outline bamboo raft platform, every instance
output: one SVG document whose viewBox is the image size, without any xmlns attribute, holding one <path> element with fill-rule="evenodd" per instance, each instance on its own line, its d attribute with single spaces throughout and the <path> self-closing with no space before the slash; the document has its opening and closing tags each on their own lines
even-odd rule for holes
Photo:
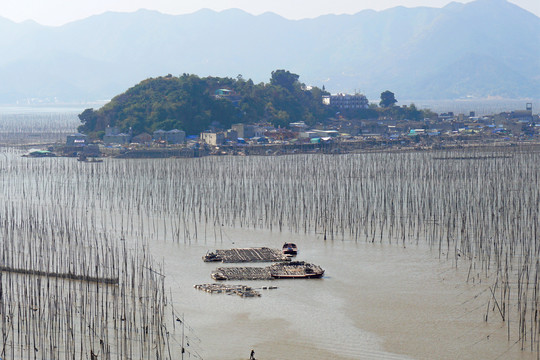
<svg viewBox="0 0 540 360">
<path fill-rule="evenodd" d="M 211 277 L 215 280 L 263 280 L 284 279 L 288 278 L 293 279 L 319 278 L 323 276 L 324 270 L 319 266 L 301 261 L 293 261 L 295 262 L 283 263 L 279 263 L 266 267 L 224 267 L 218 268 L 212 272 Z"/>
<path fill-rule="evenodd" d="M 217 250 L 214 252 L 210 252 L 203 257 L 203 261 L 208 262 L 239 263 L 250 262 L 281 262 L 290 261 L 290 257 L 284 254 L 281 250 L 264 247 L 258 248 L 241 248 L 222 250 Z"/>
<path fill-rule="evenodd" d="M 225 294 L 230 295 L 235 294 L 242 297 L 260 297 L 261 295 L 259 292 L 248 286 L 242 285 L 235 285 L 217 284 L 213 283 L 215 284 L 210 284 L 194 285 L 194 288 L 214 294 L 215 293 Z"/>
<path fill-rule="evenodd" d="M 59 273 L 27 269 L 21 269 L 8 267 L 4 266 L 0 266 L 0 272 L 6 272 L 38 276 L 59 278 L 64 279 L 76 280 L 83 281 L 100 283 L 116 285 L 119 283 L 119 278 L 94 277 L 85 275 L 79 275 L 71 273 Z"/>
<path fill-rule="evenodd" d="M 211 277 L 215 280 L 271 280 L 273 279 L 270 272 L 269 267 L 222 267 L 215 270 L 212 273 Z"/>
<path fill-rule="evenodd" d="M 272 278 L 278 279 L 293 278 L 320 278 L 324 275 L 324 270 L 320 266 L 309 263 L 302 261 L 293 261 L 295 262 L 275 264 L 269 267 Z"/>
</svg>

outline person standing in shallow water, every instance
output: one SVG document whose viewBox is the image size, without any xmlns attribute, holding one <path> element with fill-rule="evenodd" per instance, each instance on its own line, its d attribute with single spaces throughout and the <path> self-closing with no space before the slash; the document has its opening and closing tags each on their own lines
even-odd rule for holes
<svg viewBox="0 0 540 360">
<path fill-rule="evenodd" d="M 252 348 L 250 355 L 250 360 L 256 360 L 254 356 L 255 353 L 253 349 Z"/>
</svg>

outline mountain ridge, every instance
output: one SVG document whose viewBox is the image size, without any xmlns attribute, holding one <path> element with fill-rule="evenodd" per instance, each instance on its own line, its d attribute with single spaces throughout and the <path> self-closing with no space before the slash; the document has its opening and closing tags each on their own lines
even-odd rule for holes
<svg viewBox="0 0 540 360">
<path fill-rule="evenodd" d="M 332 92 L 363 92 L 374 101 L 383 90 L 390 89 L 400 97 L 426 99 L 460 98 L 472 95 L 479 97 L 508 96 L 519 98 L 540 98 L 540 18 L 504 0 L 477 0 L 466 4 L 451 3 L 442 8 L 419 7 L 415 8 L 398 7 L 380 11 L 364 10 L 352 15 L 324 15 L 311 19 L 288 20 L 274 13 L 252 15 L 240 9 L 230 9 L 218 12 L 206 9 L 185 15 L 170 15 L 143 9 L 130 13 L 108 12 L 56 27 L 43 26 L 36 23 L 15 23 L 0 16 L 0 31 L 5 34 L 0 40 L 0 48 L 5 55 L 0 60 L 0 102 L 6 103 L 34 97 L 59 99 L 63 101 L 80 101 L 110 98 L 146 78 L 160 75 L 190 73 L 202 76 L 224 76 L 235 77 L 240 74 L 257 82 L 266 81 L 269 73 L 276 69 L 286 69 L 301 76 L 300 80 L 309 85 L 324 86 Z M 26 74 L 32 74 L 37 80 L 25 79 Z M 58 59 L 71 59 L 72 64 Z M 483 60 L 490 66 L 481 67 Z"/>
</svg>

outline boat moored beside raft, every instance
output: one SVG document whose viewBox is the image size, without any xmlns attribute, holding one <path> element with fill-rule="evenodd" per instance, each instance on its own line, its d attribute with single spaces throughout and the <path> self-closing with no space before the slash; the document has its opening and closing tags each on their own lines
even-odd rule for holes
<svg viewBox="0 0 540 360">
<path fill-rule="evenodd" d="M 284 254 L 290 256 L 296 256 L 298 252 L 297 245 L 293 243 L 289 243 L 285 242 L 282 248 L 283 255 Z"/>
</svg>

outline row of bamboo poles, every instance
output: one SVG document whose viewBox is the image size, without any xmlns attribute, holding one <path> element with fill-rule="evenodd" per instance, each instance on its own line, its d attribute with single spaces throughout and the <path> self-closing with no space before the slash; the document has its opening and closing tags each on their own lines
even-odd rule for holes
<svg viewBox="0 0 540 360">
<path fill-rule="evenodd" d="M 0 213 L 0 359 L 172 359 L 181 352 L 179 334 L 174 330 L 177 317 L 166 294 L 162 265 L 156 264 L 150 255 L 143 240 L 128 241 L 99 230 L 90 208 L 74 200 L 74 204 L 89 211 L 87 215 L 60 204 L 67 199 L 55 192 L 47 194 L 48 199 L 41 192 L 39 182 L 47 179 L 25 178 L 31 174 L 17 174 L 17 167 L 24 164 L 18 153 L 7 151 L 1 164 L 2 200 L 3 206 Z M 66 184 L 62 176 L 68 174 L 50 173 L 49 177 L 58 184 Z"/>
<path fill-rule="evenodd" d="M 0 114 L 0 144 L 11 144 L 15 145 L 22 144 L 31 143 L 35 144 L 39 143 L 64 142 L 67 135 L 73 133 L 76 128 L 80 123 L 76 110 L 59 113 L 54 111 L 48 112 L 34 111 L 29 108 L 27 112 L 21 114 L 20 109 L 15 109 L 3 108 Z"/>
<path fill-rule="evenodd" d="M 44 266 L 63 272 L 78 271 L 97 277 L 119 277 L 125 287 L 125 268 L 138 272 L 137 257 L 127 266 L 119 266 L 125 250 L 111 239 L 137 239 L 136 244 L 155 239 L 179 242 L 189 242 L 219 236 L 222 226 L 310 233 L 326 240 L 414 243 L 426 242 L 441 255 L 469 271 L 468 282 L 486 278 L 491 284 L 485 319 L 498 319 L 508 324 L 508 337 L 537 352 L 540 341 L 539 292 L 539 270 L 540 154 L 537 149 L 516 147 L 495 151 L 458 151 L 443 153 L 379 153 L 336 155 L 299 155 L 276 157 L 212 157 L 193 159 L 108 160 L 99 164 L 86 164 L 67 159 L 21 159 L 16 152 L 0 157 L 0 191 L 4 201 L 0 213 L 5 238 L 22 238 L 28 241 L 9 241 L 4 246 L 5 266 L 21 267 Z"/>
</svg>

